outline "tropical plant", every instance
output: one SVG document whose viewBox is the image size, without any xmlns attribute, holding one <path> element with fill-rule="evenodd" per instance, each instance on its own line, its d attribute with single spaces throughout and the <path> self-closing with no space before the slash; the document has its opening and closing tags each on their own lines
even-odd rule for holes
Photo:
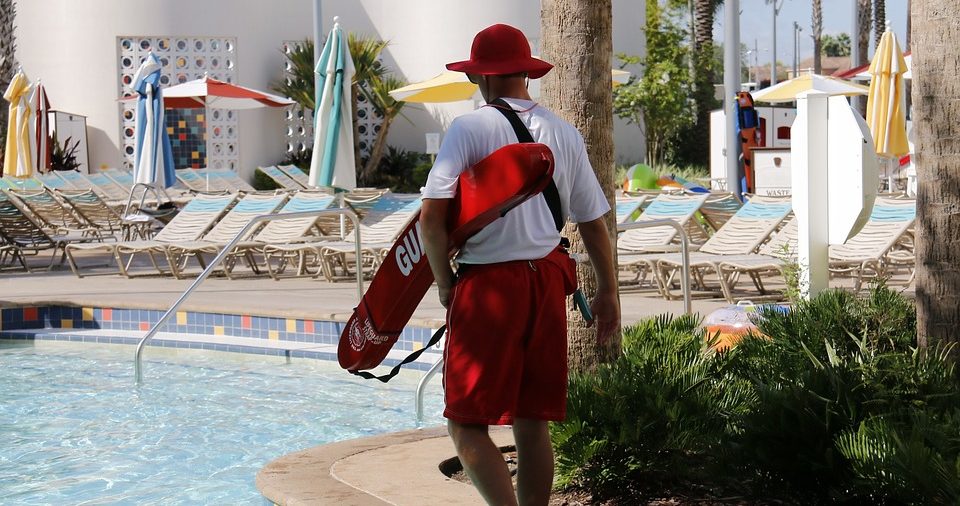
<svg viewBox="0 0 960 506">
<path fill-rule="evenodd" d="M 746 336 L 730 351 L 714 352 L 710 338 L 692 317 L 651 319 L 625 331 L 622 358 L 570 379 L 567 420 L 552 427 L 560 484 L 580 487 L 598 497 L 620 496 L 641 486 L 661 492 L 690 484 L 721 494 L 793 504 L 957 504 L 960 499 L 960 376 L 950 358 L 951 346 L 935 346 L 925 351 L 914 347 L 916 321 L 912 301 L 883 286 L 874 287 L 865 297 L 841 291 L 825 291 L 812 300 L 797 301 L 790 312 L 770 308 L 760 309 L 756 333 Z"/>
<path fill-rule="evenodd" d="M 914 0 L 913 5 L 913 25 L 916 29 L 912 39 L 914 59 L 913 102 L 916 143 L 915 152 L 924 154 L 917 161 L 917 195 L 916 280 L 918 336 L 921 345 L 939 341 L 960 342 L 960 255 L 960 248 L 954 247 L 960 240 L 960 227 L 956 226 L 956 209 L 960 208 L 960 141 L 952 132 L 958 127 L 952 122 L 951 108 L 960 98 L 960 90 L 936 84 L 954 82 L 960 77 L 960 62 L 955 57 L 955 50 L 943 41 L 958 40 L 960 30 L 955 22 L 960 9 L 960 0 Z"/>
<path fill-rule="evenodd" d="M 663 10 L 656 0 L 647 0 L 646 27 L 647 55 L 643 58 L 621 54 L 617 55 L 623 64 L 638 64 L 643 67 L 642 78 L 633 77 L 625 84 L 614 89 L 614 114 L 641 127 L 647 141 L 646 162 L 652 165 L 674 162 L 676 141 L 680 132 L 695 123 L 694 109 L 690 100 L 692 85 L 685 63 L 689 55 L 689 48 L 683 44 L 684 34 L 677 23 L 674 15 Z"/>
<path fill-rule="evenodd" d="M 851 52 L 851 42 L 849 34 L 845 33 L 841 33 L 836 35 L 823 35 L 821 39 L 821 50 L 824 55 L 830 57 L 839 57 L 850 56 Z"/>
<path fill-rule="evenodd" d="M 578 485 L 601 499 L 632 488 L 638 483 L 654 483 L 663 488 L 690 480 L 702 481 L 717 473 L 722 453 L 718 450 L 726 435 L 728 422 L 753 403 L 750 391 L 742 381 L 734 381 L 725 374 L 726 359 L 711 348 L 711 341 L 701 328 L 698 317 L 686 316 L 675 319 L 664 315 L 624 330 L 623 356 L 614 362 L 602 365 L 594 372 L 572 376 L 569 387 L 567 419 L 552 426 L 552 440 L 556 449 L 558 485 Z"/>
<path fill-rule="evenodd" d="M 61 146 L 58 140 L 55 132 L 51 140 L 50 166 L 51 170 L 63 171 L 76 170 L 80 167 L 81 163 L 77 160 L 76 153 L 79 147 L 81 141 L 79 139 L 71 146 L 72 137 L 68 137 Z"/>
</svg>

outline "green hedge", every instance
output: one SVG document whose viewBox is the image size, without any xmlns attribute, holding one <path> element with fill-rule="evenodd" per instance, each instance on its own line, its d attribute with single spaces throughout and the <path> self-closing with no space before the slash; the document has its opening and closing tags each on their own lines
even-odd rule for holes
<svg viewBox="0 0 960 506">
<path fill-rule="evenodd" d="M 808 302 L 800 302 L 791 312 L 763 311 L 759 329 L 766 337 L 750 336 L 728 352 L 715 352 L 694 318 L 660 317 L 625 330 L 623 357 L 593 372 L 571 378 L 567 420 L 551 428 L 557 455 L 559 484 L 582 487 L 599 497 L 613 496 L 640 485 L 662 490 L 695 484 L 716 493 L 807 504 L 828 502 L 926 504 L 957 504 L 960 492 L 960 380 L 945 348 L 932 348 L 923 353 L 915 348 L 916 328 L 913 304 L 888 288 L 878 287 L 862 298 L 843 291 L 829 291 Z"/>
</svg>

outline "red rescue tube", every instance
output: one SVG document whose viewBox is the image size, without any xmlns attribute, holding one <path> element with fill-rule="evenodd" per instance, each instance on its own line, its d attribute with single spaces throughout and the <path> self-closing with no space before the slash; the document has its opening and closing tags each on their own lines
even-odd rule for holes
<svg viewBox="0 0 960 506">
<path fill-rule="evenodd" d="M 344 369 L 355 371 L 375 368 L 385 358 L 434 280 L 424 249 L 418 214 L 406 228 L 386 256 L 354 313 L 345 325 L 338 345 L 338 362 Z M 452 203 L 448 220 L 449 248 L 451 255 L 463 245 L 468 238 L 518 205 L 541 192 L 551 180 L 554 170 L 554 159 L 549 147 L 538 143 L 520 143 L 504 146 L 460 174 L 457 194 Z"/>
</svg>

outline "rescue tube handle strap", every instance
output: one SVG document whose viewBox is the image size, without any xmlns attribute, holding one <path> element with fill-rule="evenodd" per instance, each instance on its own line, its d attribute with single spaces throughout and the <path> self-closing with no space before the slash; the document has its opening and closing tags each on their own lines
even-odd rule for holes
<svg viewBox="0 0 960 506">
<path fill-rule="evenodd" d="M 414 361 L 418 359 L 422 353 L 431 347 L 437 344 L 445 332 L 447 325 L 443 325 L 437 330 L 426 344 L 420 349 L 411 353 L 397 365 L 393 367 L 389 373 L 379 376 L 366 371 L 349 370 L 350 373 L 366 379 L 375 379 L 384 383 L 388 381 L 398 374 L 402 366 Z"/>
<path fill-rule="evenodd" d="M 510 123 L 520 143 L 534 143 L 535 141 L 531 134 L 517 114 L 508 103 L 501 98 L 498 98 L 489 103 L 497 110 L 503 114 Z M 549 182 L 542 194 L 551 212 L 558 232 L 562 231 L 564 224 L 561 208 L 561 204 L 558 189 L 552 177 Z"/>
</svg>

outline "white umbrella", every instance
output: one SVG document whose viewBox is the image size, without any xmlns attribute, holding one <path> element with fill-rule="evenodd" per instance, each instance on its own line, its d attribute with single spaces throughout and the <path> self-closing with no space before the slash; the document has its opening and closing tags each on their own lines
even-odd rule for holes
<svg viewBox="0 0 960 506">
<path fill-rule="evenodd" d="M 171 146 L 164 120 L 163 91 L 159 85 L 161 66 L 156 56 L 151 52 L 135 73 L 132 86 L 138 98 L 135 123 L 136 135 L 136 145 L 134 169 L 134 180 L 138 183 L 161 189 L 169 187 L 176 183 Z"/>
<path fill-rule="evenodd" d="M 356 175 L 350 89 L 355 71 L 345 35 L 335 17 L 334 27 L 328 36 L 315 70 L 318 75 L 317 95 L 316 99 L 314 143 L 308 184 L 312 186 L 332 186 L 347 189 L 356 188 Z"/>
</svg>

